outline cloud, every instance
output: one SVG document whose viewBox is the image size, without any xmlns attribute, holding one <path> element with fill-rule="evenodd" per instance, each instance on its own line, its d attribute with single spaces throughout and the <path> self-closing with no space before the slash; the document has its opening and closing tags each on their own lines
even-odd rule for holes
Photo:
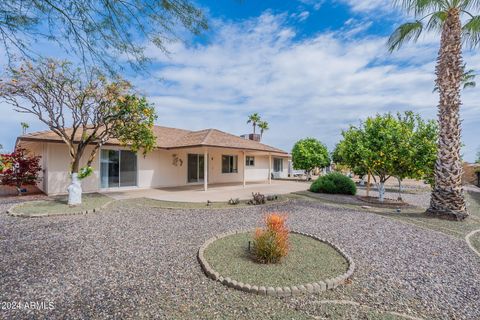
<svg viewBox="0 0 480 320">
<path fill-rule="evenodd" d="M 381 11 L 393 9 L 393 1 L 389 0 L 338 0 L 348 5 L 349 5 L 354 12 L 370 12 L 378 10 L 382 10 Z"/>
<path fill-rule="evenodd" d="M 312 6 L 314 10 L 318 11 L 322 6 L 325 2 L 325 0 L 297 0 L 300 2 L 306 5 Z"/>
<path fill-rule="evenodd" d="M 163 66 L 156 71 L 158 76 L 168 81 L 162 82 L 136 78 L 138 86 L 147 92 L 157 106 L 160 122 L 167 125 L 198 129 L 214 127 L 237 134 L 245 133 L 250 130 L 245 121 L 249 113 L 258 112 L 270 123 L 271 130 L 265 134 L 265 142 L 290 150 L 295 141 L 306 136 L 316 137 L 325 142 L 332 148 L 339 138 L 341 130 L 377 112 L 413 110 L 428 118 L 436 118 L 437 96 L 432 92 L 434 80 L 434 69 L 438 38 L 428 35 L 423 37 L 417 45 L 410 45 L 392 55 L 388 54 L 384 37 L 368 36 L 351 38 L 351 32 L 356 33 L 357 23 L 351 20 L 341 31 L 320 33 L 309 39 L 297 40 L 295 31 L 287 22 L 287 16 L 266 13 L 257 18 L 239 23 L 220 23 L 216 27 L 217 32 L 209 43 L 192 46 L 176 44 L 169 59 L 151 49 L 148 54 Z M 469 123 L 480 120 L 479 114 L 480 98 L 472 91 L 465 94 L 463 112 L 465 122 Z M 480 67 L 480 60 L 467 54 L 466 59 L 471 67 Z M 467 156 L 477 147 L 467 145 Z M 474 133 L 465 131 L 466 140 Z"/>
<path fill-rule="evenodd" d="M 309 11 L 302 11 L 302 12 L 291 14 L 291 16 L 292 18 L 297 20 L 301 22 L 307 20 L 310 15 Z"/>
<path fill-rule="evenodd" d="M 408 46 L 392 54 L 387 53 L 386 38 L 360 32 L 359 25 L 365 24 L 365 20 L 352 19 L 339 30 L 319 33 L 311 37 L 299 39 L 288 15 L 267 12 L 258 17 L 238 22 L 212 21 L 211 25 L 213 32 L 204 42 L 192 44 L 175 43 L 170 47 L 171 54 L 166 56 L 152 45 L 146 52 L 153 61 L 151 78 L 140 75 L 131 79 L 140 90 L 155 104 L 159 116 L 158 124 L 189 129 L 217 128 L 236 134 L 248 133 L 251 129 L 246 123 L 247 115 L 258 111 L 270 124 L 270 130 L 264 135 L 265 142 L 289 151 L 296 140 L 309 136 L 318 138 L 332 148 L 339 139 L 341 130 L 379 112 L 413 110 L 428 118 L 436 118 L 438 98 L 432 91 L 435 77 L 434 71 L 439 39 L 437 35 L 429 34 L 422 37 L 417 44 Z M 466 160 L 473 160 L 478 145 L 478 124 L 480 120 L 480 96 L 475 88 L 464 92 L 462 111 Z M 23 116 L 16 114 L 11 117 L 0 119 L 0 144 L 11 147 Z M 480 56 L 466 51 L 465 60 L 470 68 L 480 70 Z M 32 130 L 37 129 L 37 123 L 31 119 Z"/>
</svg>

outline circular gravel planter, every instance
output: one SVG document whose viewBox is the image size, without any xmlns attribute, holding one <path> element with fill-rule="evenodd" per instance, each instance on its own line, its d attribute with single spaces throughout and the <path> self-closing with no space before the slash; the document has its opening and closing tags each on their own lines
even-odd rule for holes
<svg viewBox="0 0 480 320">
<path fill-rule="evenodd" d="M 246 292 L 262 295 L 277 296 L 292 296 L 304 293 L 317 293 L 334 288 L 342 284 L 353 275 L 355 264 L 351 258 L 342 250 L 328 241 L 309 234 L 294 231 L 290 231 L 290 243 L 291 249 L 288 255 L 280 264 L 268 265 L 257 263 L 249 256 L 248 247 L 248 241 L 252 239 L 253 232 L 243 230 L 224 233 L 208 239 L 200 248 L 198 252 L 198 259 L 205 274 L 212 279 L 232 288 Z"/>
</svg>

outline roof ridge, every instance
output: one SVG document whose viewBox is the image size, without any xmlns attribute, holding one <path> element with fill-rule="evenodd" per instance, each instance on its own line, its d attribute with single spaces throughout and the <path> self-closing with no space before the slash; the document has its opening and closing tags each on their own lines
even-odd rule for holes
<svg viewBox="0 0 480 320">
<path fill-rule="evenodd" d="M 42 130 L 38 131 L 34 131 L 29 133 L 26 133 L 20 136 L 21 137 L 33 136 L 36 135 L 44 133 L 49 133 L 54 131 L 51 130 Z M 67 129 L 69 129 L 68 127 Z"/>
<path fill-rule="evenodd" d="M 209 131 L 208 132 L 205 136 L 201 143 L 201 144 L 205 144 L 207 140 L 211 135 L 212 133 L 215 129 L 209 128 L 211 129 L 204 129 Z M 201 131 L 203 131 L 202 129 Z"/>
<path fill-rule="evenodd" d="M 282 150 L 277 148 L 276 148 L 266 144 L 260 142 L 255 140 L 248 139 L 248 141 L 250 141 L 261 145 L 264 146 L 272 148 L 279 150 Z M 230 133 L 217 129 L 211 129 L 222 133 L 225 134 L 232 136 L 236 138 L 244 140 L 240 137 L 236 135 Z"/>
</svg>

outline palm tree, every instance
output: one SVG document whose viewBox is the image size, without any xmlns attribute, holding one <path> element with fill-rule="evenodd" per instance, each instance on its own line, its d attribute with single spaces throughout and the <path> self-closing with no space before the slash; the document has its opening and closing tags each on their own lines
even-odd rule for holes
<svg viewBox="0 0 480 320">
<path fill-rule="evenodd" d="M 476 74 L 475 70 L 472 69 L 466 70 L 466 64 L 464 64 L 462 68 L 464 70 L 462 75 L 461 86 L 463 89 L 474 88 L 476 87 Z M 433 92 L 438 92 L 439 88 L 438 85 L 435 85 Z"/>
<path fill-rule="evenodd" d="M 437 76 L 436 83 L 440 95 L 439 106 L 439 135 L 437 160 L 435 166 L 435 185 L 432 191 L 430 205 L 427 214 L 458 220 L 462 220 L 468 216 L 463 190 L 462 181 L 463 170 L 460 152 L 461 144 L 461 133 L 459 111 L 461 103 L 460 95 L 463 75 L 464 74 L 462 56 L 462 41 L 472 47 L 476 47 L 480 42 L 480 0 L 396 0 L 395 4 L 400 6 L 406 11 L 415 15 L 416 21 L 403 24 L 395 30 L 388 40 L 388 44 L 390 51 L 398 50 L 405 42 L 418 40 L 423 31 L 436 31 L 441 33 L 440 48 L 437 60 L 436 72 Z"/>
<path fill-rule="evenodd" d="M 254 113 L 250 115 L 249 114 L 247 124 L 252 123 L 253 127 L 253 132 L 255 135 L 256 131 L 256 127 L 257 125 L 261 120 L 261 119 L 258 113 Z"/>
<path fill-rule="evenodd" d="M 22 130 L 22 134 L 25 135 L 28 128 L 29 128 L 29 124 L 25 122 L 21 122 L 20 125 L 21 123 Z"/>
<path fill-rule="evenodd" d="M 261 131 L 260 132 L 260 138 L 264 137 L 263 136 L 263 133 L 268 130 L 269 130 L 269 125 L 267 121 L 261 121 L 258 123 L 258 127 L 259 127 Z"/>
</svg>

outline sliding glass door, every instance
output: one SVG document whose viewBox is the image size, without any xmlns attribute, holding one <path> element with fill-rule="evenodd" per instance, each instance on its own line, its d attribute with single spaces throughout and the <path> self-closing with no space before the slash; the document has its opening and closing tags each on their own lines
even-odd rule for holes
<svg viewBox="0 0 480 320">
<path fill-rule="evenodd" d="M 273 171 L 276 172 L 282 172 L 283 170 L 283 159 L 281 158 L 274 158 L 273 167 Z"/>
<path fill-rule="evenodd" d="M 101 163 L 100 167 L 101 181 L 101 187 L 106 188 L 137 186 L 137 155 L 133 152 L 125 150 L 105 150 L 101 150 Z"/>
<path fill-rule="evenodd" d="M 203 182 L 204 180 L 204 163 L 205 163 L 203 154 L 188 154 L 188 175 L 187 173 L 189 183 L 194 183 Z"/>
</svg>

